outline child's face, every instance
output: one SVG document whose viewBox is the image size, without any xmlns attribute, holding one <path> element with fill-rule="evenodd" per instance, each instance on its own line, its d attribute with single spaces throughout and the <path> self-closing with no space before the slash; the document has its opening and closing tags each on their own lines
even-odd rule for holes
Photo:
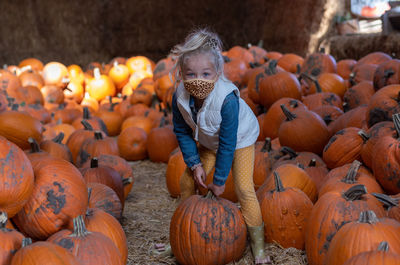
<svg viewBox="0 0 400 265">
<path fill-rule="evenodd" d="M 217 72 L 214 64 L 212 55 L 209 53 L 200 53 L 198 54 L 194 54 L 185 58 L 182 71 L 182 76 L 184 80 L 196 79 L 200 78 L 201 79 L 213 80 L 217 77 Z"/>
</svg>

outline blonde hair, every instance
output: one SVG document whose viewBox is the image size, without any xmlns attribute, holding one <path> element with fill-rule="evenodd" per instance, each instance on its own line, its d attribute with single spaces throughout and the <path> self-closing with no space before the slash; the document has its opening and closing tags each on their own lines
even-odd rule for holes
<svg viewBox="0 0 400 265">
<path fill-rule="evenodd" d="M 222 54 L 222 42 L 217 34 L 207 29 L 198 29 L 193 31 L 186 37 L 184 42 L 175 46 L 171 51 L 170 55 L 175 62 L 174 70 L 173 71 L 175 75 L 175 82 L 179 83 L 181 76 L 181 70 L 183 67 L 186 58 L 192 55 L 203 53 L 209 53 L 213 56 L 214 60 L 214 65 L 218 74 L 222 77 L 224 76 L 223 73 L 224 60 Z"/>
</svg>

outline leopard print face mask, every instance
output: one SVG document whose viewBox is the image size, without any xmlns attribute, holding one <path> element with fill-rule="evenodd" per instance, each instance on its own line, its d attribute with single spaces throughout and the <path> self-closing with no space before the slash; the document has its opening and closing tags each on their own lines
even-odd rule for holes
<svg viewBox="0 0 400 265">
<path fill-rule="evenodd" d="M 199 99 L 203 99 L 207 97 L 211 92 L 214 88 L 217 78 L 213 80 L 201 79 L 196 79 L 184 80 L 184 87 L 188 92 L 190 94 L 194 97 Z"/>
</svg>

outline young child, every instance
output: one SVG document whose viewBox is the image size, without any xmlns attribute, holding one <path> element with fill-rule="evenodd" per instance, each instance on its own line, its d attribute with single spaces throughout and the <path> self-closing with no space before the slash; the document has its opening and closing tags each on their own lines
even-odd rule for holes
<svg viewBox="0 0 400 265">
<path fill-rule="evenodd" d="M 218 196 L 224 192 L 226 179 L 232 167 L 233 176 L 235 189 L 250 236 L 252 250 L 256 264 L 266 264 L 271 261 L 264 253 L 264 229 L 260 207 L 256 197 L 253 181 L 254 153 L 254 145 L 259 133 L 259 128 L 257 120 L 251 109 L 239 96 L 239 90 L 235 85 L 224 77 L 223 70 L 222 44 L 218 35 L 202 28 L 189 34 L 183 44 L 176 45 L 170 53 L 176 61 L 176 78 L 178 86 L 173 96 L 172 105 L 174 131 L 177 137 L 187 168 L 181 179 L 181 201 L 196 193 L 196 184 L 208 189 Z M 215 170 L 212 183 L 207 186 L 204 183 L 206 177 L 215 165 Z M 169 246 L 156 245 L 160 253 L 170 251 Z M 195 143 L 199 142 L 199 149 Z"/>
</svg>

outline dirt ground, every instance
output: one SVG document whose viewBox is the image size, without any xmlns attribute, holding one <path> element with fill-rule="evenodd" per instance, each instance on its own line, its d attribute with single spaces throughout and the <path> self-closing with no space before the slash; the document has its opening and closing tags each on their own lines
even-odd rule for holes
<svg viewBox="0 0 400 265">
<path fill-rule="evenodd" d="M 127 236 L 129 254 L 127 265 L 140 264 L 178 264 L 174 257 L 162 258 L 155 258 L 148 254 L 149 249 L 156 243 L 167 243 L 169 238 L 169 228 L 170 220 L 179 200 L 170 197 L 165 182 L 166 164 L 160 163 L 153 163 L 147 160 L 131 162 L 134 172 L 135 183 L 132 190 L 126 201 L 122 220 L 122 224 Z M 272 257 L 273 264 L 298 265 L 307 264 L 304 252 L 293 248 L 284 249 L 275 244 L 267 244 L 266 249 L 267 253 Z M 253 264 L 250 248 L 248 246 L 242 259 L 230 264 L 245 265 Z"/>
</svg>

